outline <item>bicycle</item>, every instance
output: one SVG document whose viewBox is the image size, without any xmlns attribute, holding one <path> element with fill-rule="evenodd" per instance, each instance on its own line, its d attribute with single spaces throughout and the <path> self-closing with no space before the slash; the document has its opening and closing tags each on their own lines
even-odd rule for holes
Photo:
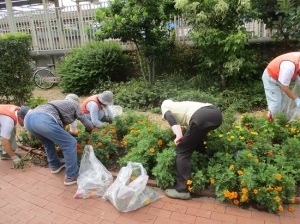
<svg viewBox="0 0 300 224">
<path fill-rule="evenodd" d="M 60 78 L 55 75 L 51 70 L 51 68 L 55 68 L 55 64 L 48 64 L 47 67 L 37 67 L 34 72 L 33 74 L 33 78 L 34 82 L 39 88 L 44 89 L 50 89 L 55 83 L 59 83 L 60 82 Z"/>
</svg>

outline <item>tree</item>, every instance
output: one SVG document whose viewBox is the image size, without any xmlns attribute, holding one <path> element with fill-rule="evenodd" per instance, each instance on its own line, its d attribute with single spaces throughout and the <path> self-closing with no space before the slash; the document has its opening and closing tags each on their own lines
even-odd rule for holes
<svg viewBox="0 0 300 224">
<path fill-rule="evenodd" d="M 167 50 L 173 46 L 169 36 L 166 24 L 171 14 L 172 10 L 174 11 L 174 4 L 172 0 L 112 0 L 107 8 L 97 9 L 95 20 L 101 24 L 101 29 L 95 34 L 101 40 L 109 38 L 120 38 L 124 43 L 129 41 L 135 44 L 139 57 L 141 72 L 145 79 L 145 74 L 148 73 L 150 82 L 154 81 L 155 71 L 155 61 L 162 57 Z M 142 64 L 142 57 L 146 57 L 148 67 L 145 69 Z"/>
<path fill-rule="evenodd" d="M 274 36 L 275 40 L 296 41 L 300 41 L 300 0 L 250 0 L 254 11 L 256 11 L 256 18 L 262 19 L 265 24 L 267 28 L 278 30 Z"/>
<path fill-rule="evenodd" d="M 253 55 L 251 52 L 245 49 L 248 39 L 247 32 L 244 26 L 244 20 L 249 18 L 252 12 L 249 1 L 245 0 L 176 0 L 175 7 L 182 11 L 185 15 L 187 20 L 192 26 L 190 34 L 191 39 L 200 52 L 204 56 L 199 67 L 201 73 L 210 76 L 218 76 L 221 81 L 221 85 L 224 89 L 227 85 L 226 80 L 230 77 L 236 77 L 241 75 L 240 71 L 245 70 L 244 76 L 250 76 L 249 72 L 254 68 L 255 64 L 250 59 Z"/>
</svg>

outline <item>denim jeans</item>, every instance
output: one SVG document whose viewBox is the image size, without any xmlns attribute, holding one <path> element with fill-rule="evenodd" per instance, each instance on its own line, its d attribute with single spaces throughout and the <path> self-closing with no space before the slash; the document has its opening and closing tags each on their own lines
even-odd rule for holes
<svg viewBox="0 0 300 224">
<path fill-rule="evenodd" d="M 47 154 L 47 159 L 50 167 L 55 168 L 59 166 L 61 162 L 57 154 L 56 150 L 55 145 L 58 145 L 62 151 L 65 160 L 66 174 L 67 177 L 71 177 L 77 175 L 79 170 L 77 160 L 77 153 L 76 148 L 77 144 L 77 140 L 67 132 L 56 122 L 54 118 L 47 114 L 43 113 L 35 113 L 33 114 L 28 114 L 25 118 L 24 125 L 27 130 L 43 143 Z"/>
</svg>

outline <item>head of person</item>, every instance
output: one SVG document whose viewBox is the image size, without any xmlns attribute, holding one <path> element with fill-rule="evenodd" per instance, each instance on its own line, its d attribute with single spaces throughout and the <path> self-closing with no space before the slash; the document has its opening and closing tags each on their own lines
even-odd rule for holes
<svg viewBox="0 0 300 224">
<path fill-rule="evenodd" d="M 79 97 L 75 94 L 71 93 L 72 94 L 68 94 L 65 98 L 65 100 L 68 100 L 73 102 L 77 104 L 78 105 L 80 105 Z"/>
<path fill-rule="evenodd" d="M 24 121 L 25 117 L 30 109 L 30 108 L 26 106 L 22 106 L 21 105 L 20 110 L 17 111 L 18 124 L 19 123 L 23 128 L 24 124 Z"/>
<path fill-rule="evenodd" d="M 112 105 L 113 103 L 113 93 L 110 91 L 104 91 L 104 92 L 98 95 L 98 100 L 99 100 L 101 105 L 105 107 L 105 106 Z"/>
</svg>

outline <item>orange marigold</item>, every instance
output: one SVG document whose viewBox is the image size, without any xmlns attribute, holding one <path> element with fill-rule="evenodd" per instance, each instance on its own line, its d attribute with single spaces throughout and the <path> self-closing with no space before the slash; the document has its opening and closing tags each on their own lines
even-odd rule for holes
<svg viewBox="0 0 300 224">
<path fill-rule="evenodd" d="M 155 149 L 153 147 L 148 150 L 152 153 L 156 152 L 155 151 Z"/>
<path fill-rule="evenodd" d="M 234 169 L 235 166 L 232 164 L 229 166 L 229 169 Z"/>
<path fill-rule="evenodd" d="M 192 180 L 187 180 L 187 185 L 190 185 L 194 182 Z"/>
<path fill-rule="evenodd" d="M 256 190 L 255 188 L 253 191 L 254 194 L 257 194 L 258 192 L 257 188 Z"/>
<path fill-rule="evenodd" d="M 279 211 L 283 211 L 284 209 L 282 205 L 279 205 L 278 208 Z"/>
<path fill-rule="evenodd" d="M 98 144 L 98 147 L 100 147 L 104 144 L 102 142 L 98 142 L 97 146 Z"/>
<path fill-rule="evenodd" d="M 240 175 L 244 174 L 245 173 L 241 170 L 239 170 L 236 172 Z"/>
<path fill-rule="evenodd" d="M 289 209 L 290 212 L 294 212 L 295 210 L 294 206 L 290 206 Z"/>
<path fill-rule="evenodd" d="M 210 179 L 210 183 L 213 184 L 215 183 L 215 180 L 214 179 Z"/>
<path fill-rule="evenodd" d="M 282 201 L 280 200 L 282 199 L 278 196 L 276 196 L 275 200 L 278 202 Z"/>
<path fill-rule="evenodd" d="M 273 152 L 271 151 L 269 151 L 268 154 L 269 157 L 273 157 Z"/>
<path fill-rule="evenodd" d="M 280 174 L 276 174 L 276 179 L 279 180 L 281 179 L 282 175 Z"/>
<path fill-rule="evenodd" d="M 249 191 L 245 188 L 242 188 L 242 192 L 243 194 L 247 194 L 248 192 Z"/>
<path fill-rule="evenodd" d="M 233 202 L 236 206 L 237 205 L 239 204 L 239 200 L 235 199 L 234 198 Z"/>
<path fill-rule="evenodd" d="M 163 145 L 163 141 L 162 140 L 158 140 L 157 144 L 158 142 L 158 146 L 162 146 Z"/>
<path fill-rule="evenodd" d="M 241 201 L 244 202 L 246 202 L 248 200 L 248 196 L 246 195 L 242 195 L 241 197 Z"/>
</svg>

